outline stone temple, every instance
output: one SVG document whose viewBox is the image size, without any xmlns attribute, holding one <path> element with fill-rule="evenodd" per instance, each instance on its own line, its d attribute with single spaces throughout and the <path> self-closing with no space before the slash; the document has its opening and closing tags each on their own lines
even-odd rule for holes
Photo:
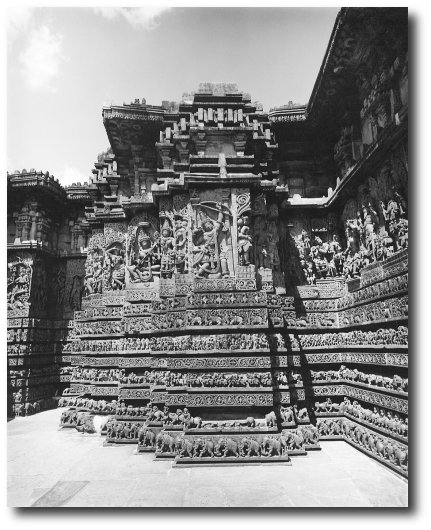
<svg viewBox="0 0 431 530">
<path fill-rule="evenodd" d="M 110 149 L 99 155 L 88 183 L 63 187 L 48 173 L 25 169 L 7 175 L 8 193 L 8 416 L 24 416 L 57 406 L 64 407 L 60 426 L 93 433 L 99 423 L 107 444 L 134 444 L 138 452 L 155 451 L 155 458 L 172 458 L 176 467 L 186 464 L 276 462 L 295 465 L 295 456 L 319 448 L 319 440 L 342 440 L 406 477 L 408 468 L 408 172 L 407 9 L 343 8 L 339 14 L 308 104 L 285 104 L 267 112 L 235 83 L 203 83 L 179 101 L 152 105 L 142 98 L 123 105 L 104 107 L 102 113 Z"/>
</svg>

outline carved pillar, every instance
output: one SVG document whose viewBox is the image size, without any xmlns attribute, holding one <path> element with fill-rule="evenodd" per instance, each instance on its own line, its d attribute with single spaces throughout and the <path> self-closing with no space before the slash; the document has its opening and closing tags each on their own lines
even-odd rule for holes
<svg viewBox="0 0 431 530">
<path fill-rule="evenodd" d="M 48 239 L 48 235 L 50 231 L 50 228 L 51 224 L 49 220 L 41 218 L 38 222 L 37 227 L 37 240 L 41 242 L 43 246 L 48 246 L 50 245 L 50 241 Z"/>
<path fill-rule="evenodd" d="M 51 244 L 51 248 L 55 250 L 55 248 L 56 250 L 58 245 L 59 231 L 59 223 L 55 222 L 56 223 L 53 222 L 51 226 L 50 236 L 49 241 Z"/>
<path fill-rule="evenodd" d="M 75 227 L 72 227 L 71 232 L 71 244 L 70 248 L 72 252 L 77 250 L 77 231 Z"/>
<path fill-rule="evenodd" d="M 31 221 L 29 237 L 30 241 L 36 241 L 37 239 L 37 223 L 40 216 L 40 215 L 37 211 L 37 204 L 33 202 L 30 206 L 31 209 L 29 213 L 30 217 L 30 223 Z"/>
<path fill-rule="evenodd" d="M 32 224 L 30 215 L 26 214 L 19 216 L 21 217 L 22 229 L 22 237 L 21 242 L 25 242 L 29 241 L 30 237 L 30 231 Z"/>
<path fill-rule="evenodd" d="M 81 248 L 85 248 L 86 244 L 85 243 L 85 235 L 83 230 L 81 229 L 80 229 L 77 234 L 77 250 L 81 252 Z"/>
<path fill-rule="evenodd" d="M 19 213 L 15 213 L 13 217 L 15 221 L 15 228 L 16 226 L 14 244 L 20 244 L 21 242 L 22 233 L 23 229 L 23 224 L 19 217 Z"/>
</svg>

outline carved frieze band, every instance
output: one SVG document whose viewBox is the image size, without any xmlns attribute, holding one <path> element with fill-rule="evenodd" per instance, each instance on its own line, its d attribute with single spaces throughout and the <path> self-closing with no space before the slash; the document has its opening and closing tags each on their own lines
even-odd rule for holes
<svg viewBox="0 0 431 530">
<path fill-rule="evenodd" d="M 336 307 L 338 310 L 345 309 L 352 306 L 376 300 L 376 299 L 399 293 L 402 293 L 408 289 L 408 274 L 406 273 L 386 280 L 347 294 L 336 301 Z"/>
<path fill-rule="evenodd" d="M 168 394 L 166 402 L 167 405 L 182 405 L 190 407 L 208 407 L 231 406 L 271 406 L 273 403 L 273 398 L 271 393 L 253 394 L 245 394 L 240 394 Z"/>
</svg>

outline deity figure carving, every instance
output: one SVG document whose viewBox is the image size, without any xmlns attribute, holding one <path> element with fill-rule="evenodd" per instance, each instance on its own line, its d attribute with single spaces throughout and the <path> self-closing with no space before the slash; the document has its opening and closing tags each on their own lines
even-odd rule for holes
<svg viewBox="0 0 431 530">
<path fill-rule="evenodd" d="M 374 259 L 376 259 L 376 232 L 378 225 L 379 217 L 372 205 L 369 201 L 368 205 L 362 204 L 363 219 L 363 223 L 364 241 L 366 249 L 371 253 Z"/>
<path fill-rule="evenodd" d="M 111 248 L 107 249 L 104 253 L 104 273 L 108 288 L 115 290 L 121 290 L 125 288 L 125 252 L 121 245 L 114 244 Z"/>
<path fill-rule="evenodd" d="M 175 244 L 175 240 L 173 236 L 173 232 L 169 220 L 165 217 L 161 231 L 160 242 L 161 254 L 160 269 L 161 277 L 168 278 L 172 277 L 174 271 L 176 258 Z"/>
<path fill-rule="evenodd" d="M 88 252 L 85 273 L 84 283 L 85 287 L 85 292 L 87 295 L 94 294 L 102 292 L 103 268 L 102 261 L 103 263 L 103 250 L 98 247 Z"/>
<path fill-rule="evenodd" d="M 268 265 L 272 270 L 276 271 L 280 270 L 280 259 L 278 249 L 279 236 L 278 231 L 277 225 L 275 221 L 271 221 L 268 226 L 267 240 L 268 258 Z"/>
<path fill-rule="evenodd" d="M 225 277 L 229 276 L 229 271 L 226 256 L 226 245 L 222 246 L 221 233 L 229 231 L 225 224 L 225 220 L 229 213 L 226 206 L 216 202 L 215 208 L 211 205 L 214 203 L 200 203 L 198 215 L 198 226 L 193 231 L 192 235 L 194 258 L 194 266 L 196 277 L 200 278 L 209 277 Z M 213 221 L 202 209 L 204 208 L 208 210 L 217 212 L 217 219 Z"/>
<path fill-rule="evenodd" d="M 245 266 L 250 265 L 251 261 L 251 251 L 253 246 L 252 241 L 253 241 L 252 237 L 250 233 L 250 229 L 248 217 L 244 216 L 244 217 L 239 218 L 237 223 L 238 229 L 238 250 L 239 264 Z"/>
<path fill-rule="evenodd" d="M 177 273 L 186 273 L 188 269 L 187 256 L 187 251 L 188 241 L 187 232 L 188 224 L 187 220 L 181 219 L 177 219 L 175 225 L 175 267 Z"/>
<path fill-rule="evenodd" d="M 46 266 L 45 262 L 38 260 L 35 264 L 33 271 L 32 280 L 31 298 L 32 308 L 35 312 L 42 311 L 46 310 L 47 300 L 46 270 Z"/>
<path fill-rule="evenodd" d="M 357 219 L 348 219 L 346 222 L 346 230 L 347 250 L 352 256 L 359 252 L 360 247 L 361 235 L 361 228 L 362 222 L 360 225 Z"/>
<path fill-rule="evenodd" d="M 80 275 L 75 275 L 72 280 L 72 283 L 69 294 L 69 305 L 73 311 L 81 309 L 81 302 L 82 296 L 84 289 L 84 278 Z"/>
<path fill-rule="evenodd" d="M 407 209 L 407 202 L 397 190 L 393 190 L 392 196 L 385 207 L 384 201 L 380 201 L 380 204 L 383 214 L 388 237 L 392 238 L 394 245 L 394 250 L 396 250 L 408 247 L 408 230 Z"/>
<path fill-rule="evenodd" d="M 32 267 L 30 264 L 26 263 L 19 257 L 18 260 L 8 264 L 7 302 L 8 309 L 24 309 L 29 307 L 29 298 L 30 282 L 32 274 Z"/>
<path fill-rule="evenodd" d="M 63 267 L 59 267 L 57 271 L 56 278 L 57 301 L 60 306 L 63 305 L 65 299 L 66 283 L 66 275 L 65 271 Z"/>
<path fill-rule="evenodd" d="M 255 258 L 255 264 L 257 269 L 264 269 L 269 268 L 269 259 L 268 244 L 266 226 L 266 219 L 262 216 L 257 216 L 254 222 L 254 230 Z"/>
<path fill-rule="evenodd" d="M 129 258 L 127 268 L 132 282 L 151 282 L 155 276 L 160 276 L 160 240 L 158 232 L 155 231 L 151 238 L 148 232 L 149 226 L 149 222 L 141 222 L 138 226 L 133 240 L 129 248 Z"/>
</svg>

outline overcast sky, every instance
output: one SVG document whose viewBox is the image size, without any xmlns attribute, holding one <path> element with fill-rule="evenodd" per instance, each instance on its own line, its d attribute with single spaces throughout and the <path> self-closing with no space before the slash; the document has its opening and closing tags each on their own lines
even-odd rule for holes
<svg viewBox="0 0 431 530">
<path fill-rule="evenodd" d="M 146 98 L 148 104 L 160 105 L 163 99 L 179 101 L 183 93 L 195 90 L 201 81 L 236 82 L 240 90 L 251 93 L 252 99 L 262 102 L 265 110 L 289 102 L 304 103 L 308 101 L 332 31 L 338 8 L 111 8 L 17 8 L 9 10 L 7 63 L 8 69 L 7 164 L 9 172 L 22 168 L 48 171 L 65 184 L 87 180 L 98 153 L 109 146 L 100 113 L 103 105 L 122 104 L 137 98 Z"/>
</svg>

